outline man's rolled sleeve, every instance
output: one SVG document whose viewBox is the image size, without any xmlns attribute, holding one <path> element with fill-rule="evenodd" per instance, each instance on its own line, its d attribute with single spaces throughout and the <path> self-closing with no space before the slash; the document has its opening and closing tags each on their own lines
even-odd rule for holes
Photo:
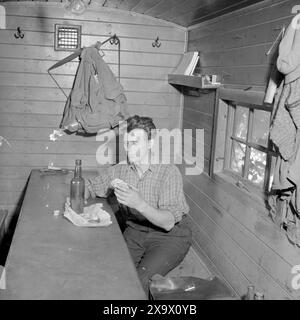
<svg viewBox="0 0 300 320">
<path fill-rule="evenodd" d="M 175 219 L 175 223 L 179 222 L 182 218 L 183 215 L 189 213 L 189 207 L 184 196 L 182 178 L 181 174 L 178 168 L 174 164 L 167 173 L 167 175 L 164 180 L 161 190 L 158 203 L 158 209 L 163 210 L 168 210 L 173 214 Z"/>
<path fill-rule="evenodd" d="M 114 167 L 112 166 L 102 170 L 100 174 L 97 176 L 86 180 L 86 184 L 88 189 L 92 196 L 92 197 L 96 196 L 103 197 L 107 197 L 111 186 L 111 182 L 114 178 Z"/>
</svg>

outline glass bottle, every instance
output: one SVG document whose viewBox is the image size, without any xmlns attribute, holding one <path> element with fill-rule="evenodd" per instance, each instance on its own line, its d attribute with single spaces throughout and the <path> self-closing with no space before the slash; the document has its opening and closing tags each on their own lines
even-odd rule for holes
<svg viewBox="0 0 300 320">
<path fill-rule="evenodd" d="M 75 212 L 79 214 L 83 213 L 84 202 L 85 182 L 81 174 L 81 160 L 77 159 L 75 162 L 75 169 L 74 176 L 71 181 L 70 186 L 70 201 L 71 207 Z"/>
<path fill-rule="evenodd" d="M 254 298 L 254 291 L 255 287 L 253 285 L 249 285 L 247 289 L 247 293 L 245 299 L 246 300 L 253 300 Z"/>
</svg>

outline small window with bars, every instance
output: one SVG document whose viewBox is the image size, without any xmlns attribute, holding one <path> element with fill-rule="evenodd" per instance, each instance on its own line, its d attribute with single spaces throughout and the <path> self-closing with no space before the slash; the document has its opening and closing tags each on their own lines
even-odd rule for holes
<svg viewBox="0 0 300 320">
<path fill-rule="evenodd" d="M 58 51 L 74 51 L 80 48 L 81 46 L 81 26 L 79 25 L 67 25 L 55 24 L 55 47 L 54 49 Z"/>
</svg>

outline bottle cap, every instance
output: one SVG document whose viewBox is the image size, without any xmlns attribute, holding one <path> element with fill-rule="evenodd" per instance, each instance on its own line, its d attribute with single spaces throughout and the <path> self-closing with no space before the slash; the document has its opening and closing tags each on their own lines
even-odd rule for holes
<svg viewBox="0 0 300 320">
<path fill-rule="evenodd" d="M 76 165 L 81 165 L 81 159 L 76 159 L 75 162 Z"/>
</svg>

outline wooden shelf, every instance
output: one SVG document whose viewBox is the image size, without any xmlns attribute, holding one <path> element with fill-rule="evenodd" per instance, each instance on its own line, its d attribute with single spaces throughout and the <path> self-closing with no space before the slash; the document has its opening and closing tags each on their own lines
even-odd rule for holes
<svg viewBox="0 0 300 320">
<path fill-rule="evenodd" d="M 190 87 L 194 88 L 205 89 L 216 89 L 221 86 L 219 85 L 221 84 L 215 85 L 208 85 L 202 86 L 201 77 L 195 76 L 191 76 L 172 74 L 168 74 L 168 83 L 174 85 L 178 85 Z"/>
</svg>

